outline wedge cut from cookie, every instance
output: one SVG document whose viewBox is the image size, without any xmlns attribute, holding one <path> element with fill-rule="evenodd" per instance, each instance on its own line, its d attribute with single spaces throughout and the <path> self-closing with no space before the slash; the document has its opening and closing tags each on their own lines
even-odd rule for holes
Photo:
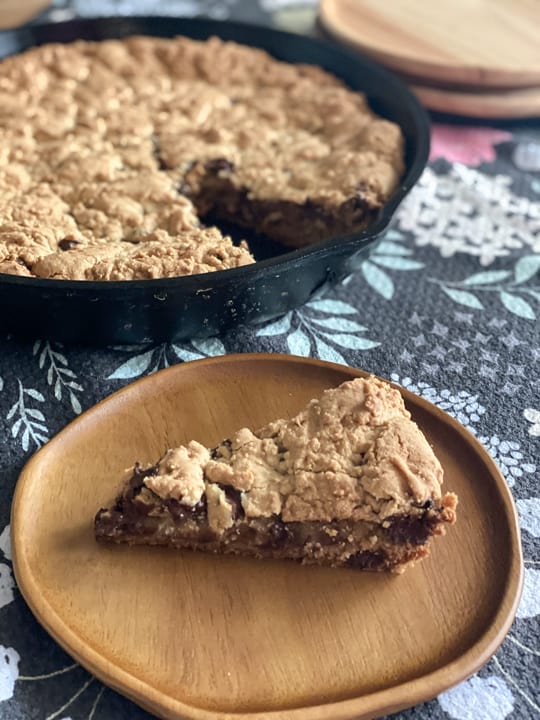
<svg viewBox="0 0 540 720">
<path fill-rule="evenodd" d="M 457 498 L 453 493 L 442 494 L 443 469 L 423 434 L 411 419 L 398 390 L 374 377 L 356 379 L 325 391 L 291 419 L 279 419 L 258 430 L 243 428 L 211 450 L 196 441 L 169 450 L 154 466 L 143 468 L 137 463 L 111 509 L 99 510 L 95 519 L 96 539 L 118 543 L 155 545 L 266 558 L 289 558 L 309 564 L 401 572 L 405 566 L 427 556 L 432 536 L 444 534 L 445 525 L 455 523 Z"/>
</svg>

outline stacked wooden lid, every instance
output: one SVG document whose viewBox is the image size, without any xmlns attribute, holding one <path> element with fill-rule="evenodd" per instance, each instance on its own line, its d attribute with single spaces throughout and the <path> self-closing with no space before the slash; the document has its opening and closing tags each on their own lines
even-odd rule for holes
<svg viewBox="0 0 540 720">
<path fill-rule="evenodd" d="M 439 0 L 432 2 L 425 0 L 320 0 L 319 17 L 323 28 L 335 38 L 357 48 L 403 77 L 424 104 L 430 109 L 473 117 L 503 118 L 540 117 L 540 0 Z"/>
</svg>

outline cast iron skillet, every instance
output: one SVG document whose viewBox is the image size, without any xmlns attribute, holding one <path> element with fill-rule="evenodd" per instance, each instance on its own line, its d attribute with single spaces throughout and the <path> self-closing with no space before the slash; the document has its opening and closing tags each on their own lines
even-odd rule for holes
<svg viewBox="0 0 540 720">
<path fill-rule="evenodd" d="M 47 42 L 67 42 L 77 39 L 98 40 L 140 34 L 163 36 L 184 35 L 199 39 L 213 35 L 262 48 L 281 60 L 317 64 L 339 76 L 351 87 L 365 92 L 374 111 L 400 125 L 406 138 L 406 172 L 402 182 L 373 224 L 365 231 L 331 238 L 293 252 L 281 251 L 250 266 L 194 276 L 153 280 L 100 282 L 37 279 L 0 274 L 0 329 L 29 336 L 92 344 L 133 343 L 202 337 L 223 332 L 237 325 L 273 318 L 301 305 L 326 283 L 334 283 L 358 267 L 389 223 L 402 199 L 418 179 L 426 163 L 429 149 L 429 124 L 426 113 L 404 85 L 393 75 L 362 56 L 319 40 L 258 26 L 213 20 L 154 17 L 114 18 L 75 20 L 61 23 L 31 26 L 0 33 L 0 58 Z"/>
</svg>

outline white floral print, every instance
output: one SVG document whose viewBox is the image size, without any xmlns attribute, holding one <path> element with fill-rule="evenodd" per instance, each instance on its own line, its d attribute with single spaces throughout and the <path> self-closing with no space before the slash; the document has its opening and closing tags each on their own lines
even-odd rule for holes
<svg viewBox="0 0 540 720">
<path fill-rule="evenodd" d="M 443 710 L 454 720 L 504 720 L 512 711 L 514 707 L 514 697 L 507 684 L 502 678 L 495 676 L 490 676 L 486 678 L 473 677 L 439 696 L 438 700 Z"/>
</svg>

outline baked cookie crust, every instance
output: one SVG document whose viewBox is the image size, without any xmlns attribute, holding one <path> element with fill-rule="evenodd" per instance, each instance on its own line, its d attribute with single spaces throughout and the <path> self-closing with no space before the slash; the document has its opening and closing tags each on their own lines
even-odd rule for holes
<svg viewBox="0 0 540 720">
<path fill-rule="evenodd" d="M 0 62 L 0 272 L 49 278 L 98 280 L 167 277 L 224 269 L 255 262 L 245 243 L 236 248 L 229 237 L 200 225 L 208 215 L 232 221 L 294 248 L 367 226 L 396 187 L 403 172 L 403 137 L 398 126 L 373 114 L 362 94 L 347 89 L 341 81 L 317 67 L 282 63 L 261 50 L 219 40 L 165 39 L 141 36 L 118 40 L 43 45 Z M 217 250 L 210 263 L 196 249 L 198 235 L 203 245 L 211 237 Z M 187 262 L 187 248 L 193 245 L 194 262 Z M 159 254 L 145 244 L 159 243 L 163 249 Z"/>
<path fill-rule="evenodd" d="M 111 508 L 98 511 L 94 529 L 98 540 L 120 543 L 157 545 L 266 558 L 288 558 L 311 564 L 400 572 L 408 565 L 428 555 L 431 537 L 444 533 L 446 525 L 455 523 L 457 498 L 453 493 L 442 494 L 443 471 L 430 446 L 404 406 L 400 393 L 383 381 L 372 377 L 348 382 L 326 391 L 291 419 L 279 419 L 254 432 L 244 427 L 214 449 L 209 449 L 194 440 L 184 446 L 171 449 L 154 465 L 144 469 L 137 465 Z"/>
</svg>

